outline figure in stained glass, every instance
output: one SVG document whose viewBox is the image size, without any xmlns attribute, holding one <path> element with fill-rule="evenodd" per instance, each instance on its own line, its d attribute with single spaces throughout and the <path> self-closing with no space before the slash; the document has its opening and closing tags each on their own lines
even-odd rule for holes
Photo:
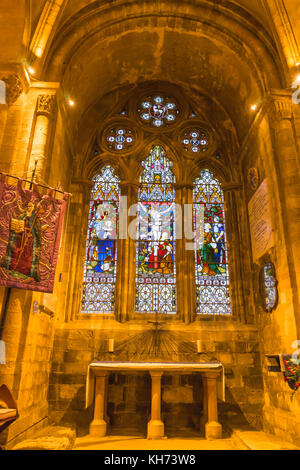
<svg viewBox="0 0 300 470">
<path fill-rule="evenodd" d="M 83 313 L 112 313 L 114 309 L 114 295 L 116 276 L 117 245 L 118 220 L 120 191 L 119 188 L 119 178 L 115 175 L 112 167 L 106 166 L 102 171 L 94 180 L 95 182 L 91 197 L 89 218 L 85 269 L 82 308 Z"/>
<path fill-rule="evenodd" d="M 197 300 L 197 312 L 201 314 L 215 314 L 222 315 L 231 313 L 231 307 L 229 285 L 229 273 L 227 257 L 227 246 L 225 220 L 224 201 L 223 192 L 219 182 L 209 170 L 204 170 L 199 178 L 195 181 L 194 194 L 194 222 L 196 234 L 195 247 L 196 278 Z"/>
<path fill-rule="evenodd" d="M 150 155 L 142 164 L 144 171 L 141 178 L 141 184 L 139 192 L 138 220 L 137 265 L 137 279 L 136 312 L 144 312 L 176 313 L 176 289 L 175 240 L 175 193 L 173 185 L 175 179 L 172 169 L 172 163 L 166 158 L 164 148 L 157 146 L 152 148 Z"/>
</svg>

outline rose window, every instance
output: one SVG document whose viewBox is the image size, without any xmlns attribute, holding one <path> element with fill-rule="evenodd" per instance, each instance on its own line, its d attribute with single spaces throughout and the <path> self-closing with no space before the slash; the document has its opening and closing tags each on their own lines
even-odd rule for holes
<svg viewBox="0 0 300 470">
<path fill-rule="evenodd" d="M 140 118 L 146 123 L 150 124 L 157 128 L 159 128 L 166 124 L 171 124 L 175 122 L 179 113 L 178 107 L 174 100 L 164 97 L 160 95 L 154 95 L 144 100 L 140 105 L 138 110 Z"/>
</svg>

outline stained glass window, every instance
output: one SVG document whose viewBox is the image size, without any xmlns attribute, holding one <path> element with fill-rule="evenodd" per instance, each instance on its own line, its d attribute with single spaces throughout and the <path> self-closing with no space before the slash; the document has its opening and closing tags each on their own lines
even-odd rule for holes
<svg viewBox="0 0 300 470">
<path fill-rule="evenodd" d="M 202 129 L 196 128 L 194 129 L 190 129 L 185 131 L 182 139 L 182 143 L 184 150 L 192 153 L 196 153 L 205 152 L 209 145 L 209 137 L 206 131 Z"/>
<path fill-rule="evenodd" d="M 175 209 L 175 191 L 174 187 L 175 179 L 172 169 L 173 164 L 166 156 L 165 150 L 159 146 L 154 146 L 150 154 L 142 164 L 144 169 L 140 181 L 138 209 L 136 266 L 136 312 L 141 313 L 164 313 L 169 314 L 176 313 L 176 267 L 175 258 L 176 254 Z"/>
<path fill-rule="evenodd" d="M 204 170 L 194 184 L 194 223 L 196 236 L 195 241 L 196 290 L 196 297 L 197 313 L 205 315 L 227 315 L 231 314 L 231 306 L 229 284 L 229 274 L 224 204 L 224 196 L 220 183 L 209 170 Z"/>
<path fill-rule="evenodd" d="M 176 103 L 173 99 L 168 98 L 161 95 L 154 95 L 150 96 L 143 100 L 138 109 L 139 114 L 141 119 L 146 123 L 148 123 L 158 128 L 162 127 L 165 124 L 172 124 L 176 119 L 179 113 L 178 107 Z"/>
<path fill-rule="evenodd" d="M 119 177 L 115 175 L 114 170 L 111 166 L 105 166 L 99 175 L 94 178 L 94 185 L 91 196 L 86 247 L 86 255 L 84 273 L 82 305 L 82 313 L 114 313 L 114 308 L 115 289 L 117 262 L 117 245 L 118 223 L 120 191 L 119 182 Z"/>
<path fill-rule="evenodd" d="M 134 143 L 135 139 L 134 133 L 131 129 L 123 127 L 116 127 L 109 129 L 105 136 L 105 141 L 108 149 L 113 150 L 119 151 L 126 150 L 130 149 Z"/>
</svg>

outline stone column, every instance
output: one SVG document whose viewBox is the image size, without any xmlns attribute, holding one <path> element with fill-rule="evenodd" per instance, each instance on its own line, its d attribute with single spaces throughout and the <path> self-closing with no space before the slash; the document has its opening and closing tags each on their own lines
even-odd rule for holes
<svg viewBox="0 0 300 470">
<path fill-rule="evenodd" d="M 300 278 L 300 267 L 298 261 L 300 257 L 300 233 L 299 214 L 300 182 L 300 159 L 294 127 L 293 114 L 293 104 L 290 92 L 286 94 L 282 94 L 274 95 L 270 112 L 270 127 L 272 131 L 275 170 L 277 174 L 279 195 L 281 203 L 284 235 L 287 249 L 287 256 L 289 276 L 293 295 L 292 299 L 295 315 L 295 319 L 297 331 L 297 338 L 300 338 L 300 298 L 299 294 Z"/>
<path fill-rule="evenodd" d="M 240 235 L 243 228 L 243 209 L 241 203 L 243 195 L 239 187 L 232 185 L 223 185 L 225 208 L 225 212 L 227 239 L 228 262 L 229 268 L 229 277 L 231 300 L 232 315 L 243 323 L 248 323 L 249 318 L 249 295 L 244 296 L 244 287 L 250 282 L 249 277 L 249 271 L 251 271 L 250 260 L 244 254 L 249 252 L 248 248 L 251 241 L 247 238 L 247 234 L 243 230 L 243 236 Z M 246 268 L 247 263 L 248 272 Z"/>
<path fill-rule="evenodd" d="M 137 186 L 131 183 L 125 182 L 121 182 L 121 196 L 127 197 L 127 208 L 124 203 L 122 208 L 120 204 L 118 248 L 118 265 L 117 270 L 116 293 L 115 313 L 117 321 L 124 322 L 129 319 L 130 314 L 134 313 L 135 299 L 135 277 L 136 271 L 135 266 L 136 254 L 135 250 L 136 246 L 135 241 L 130 236 L 128 232 L 130 223 L 128 213 L 131 206 L 137 203 Z M 125 212 L 122 214 L 122 210 Z"/>
<path fill-rule="evenodd" d="M 108 371 L 100 371 L 95 378 L 95 388 L 94 411 L 94 418 L 90 425 L 90 435 L 96 437 L 102 437 L 106 435 L 107 431 L 107 423 L 104 418 L 106 414 L 107 386 L 107 379 Z"/>
<path fill-rule="evenodd" d="M 29 167 L 29 171 L 33 170 L 37 161 L 36 174 L 36 179 L 44 181 L 48 172 L 47 171 L 50 166 L 50 161 L 48 153 L 48 146 L 51 133 L 51 122 L 55 115 L 56 105 L 56 99 L 55 95 L 39 95 L 37 100 L 36 119 L 34 130 Z"/>
<path fill-rule="evenodd" d="M 164 437 L 164 424 L 161 419 L 161 379 L 164 371 L 150 371 L 152 382 L 152 387 L 151 410 L 151 419 L 148 424 L 148 434 L 147 439 L 160 439 Z"/>
<path fill-rule="evenodd" d="M 222 427 L 218 420 L 218 413 L 217 390 L 217 372 L 205 372 L 205 377 L 207 384 L 207 408 L 208 420 L 205 426 L 205 435 L 206 439 L 211 440 L 218 439 L 222 438 Z"/>
<path fill-rule="evenodd" d="M 195 258 L 193 232 L 194 227 L 193 218 L 193 185 L 189 184 L 176 186 L 177 192 L 176 202 L 177 200 L 180 205 L 182 212 L 181 230 L 179 230 L 178 223 L 176 228 L 177 236 L 181 234 L 181 239 L 176 241 L 177 247 L 176 253 L 177 275 L 177 299 L 178 309 L 180 313 L 180 318 L 187 324 L 194 320 L 196 309 L 196 296 L 195 273 Z"/>
<path fill-rule="evenodd" d="M 200 431 L 205 433 L 205 426 L 208 421 L 208 398 L 207 383 L 207 379 L 203 374 L 202 376 L 203 396 L 203 410 L 202 414 L 200 418 Z"/>
<path fill-rule="evenodd" d="M 1 171 L 10 172 L 16 147 L 16 138 L 21 124 L 23 109 L 22 103 L 18 102 L 24 90 L 24 86 L 19 73 L 0 72 L 0 78 L 1 82 L 0 89 L 0 138 L 1 160 Z M 18 155 L 19 163 L 20 165 L 20 156 Z M 19 167 L 16 172 L 20 171 Z"/>
</svg>

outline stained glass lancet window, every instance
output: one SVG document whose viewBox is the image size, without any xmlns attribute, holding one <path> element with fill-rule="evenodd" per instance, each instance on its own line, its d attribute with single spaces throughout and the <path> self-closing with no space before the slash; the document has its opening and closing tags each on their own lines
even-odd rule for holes
<svg viewBox="0 0 300 470">
<path fill-rule="evenodd" d="M 92 314 L 93 313 L 114 313 L 114 308 L 115 286 L 116 280 L 117 258 L 117 243 L 120 189 L 119 185 L 120 179 L 115 175 L 114 170 L 111 166 L 105 166 L 99 175 L 94 178 L 94 185 L 91 196 L 86 247 L 86 255 L 84 273 L 82 305 L 82 313 Z"/>
<path fill-rule="evenodd" d="M 194 223 L 196 235 L 195 240 L 196 294 L 197 313 L 208 315 L 231 315 L 231 306 L 229 284 L 229 273 L 225 219 L 224 202 L 224 196 L 220 183 L 208 169 L 201 172 L 200 178 L 196 179 L 194 183 Z"/>
<path fill-rule="evenodd" d="M 136 313 L 160 313 L 171 314 L 176 313 L 176 267 L 175 258 L 176 254 L 175 209 L 175 191 L 174 187 L 175 179 L 172 169 L 173 164 L 166 156 L 165 150 L 161 146 L 154 146 L 149 155 L 142 163 L 144 169 L 140 181 L 138 209 L 137 240 L 136 267 Z"/>
</svg>

